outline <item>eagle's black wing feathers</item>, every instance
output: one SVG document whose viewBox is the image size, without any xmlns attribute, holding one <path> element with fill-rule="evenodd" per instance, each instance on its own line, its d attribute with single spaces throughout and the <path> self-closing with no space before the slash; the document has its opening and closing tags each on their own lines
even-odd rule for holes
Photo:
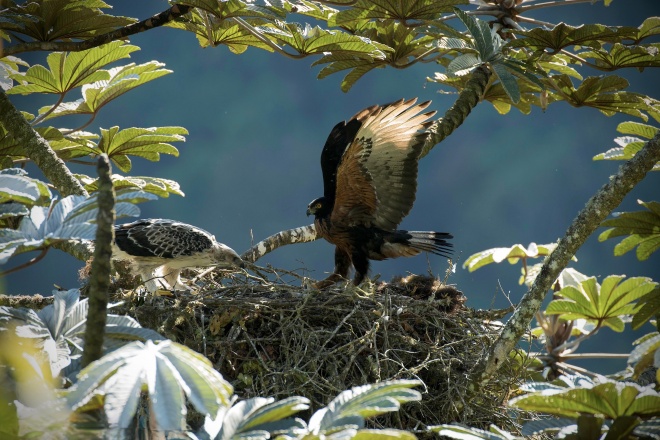
<svg viewBox="0 0 660 440">
<path fill-rule="evenodd" d="M 115 226 L 115 243 L 123 251 L 132 256 L 145 257 L 176 258 L 182 256 L 189 256 L 206 250 L 213 246 L 214 240 L 213 236 L 208 232 L 193 226 L 171 220 L 157 219 L 146 219 L 131 223 Z"/>
</svg>

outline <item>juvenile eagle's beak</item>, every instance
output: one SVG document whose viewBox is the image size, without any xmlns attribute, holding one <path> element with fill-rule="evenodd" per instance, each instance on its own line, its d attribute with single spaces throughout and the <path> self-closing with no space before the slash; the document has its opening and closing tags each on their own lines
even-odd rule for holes
<svg viewBox="0 0 660 440">
<path fill-rule="evenodd" d="M 312 211 L 311 207 L 308 206 L 306 211 L 306 215 L 308 216 L 312 215 Z"/>
</svg>

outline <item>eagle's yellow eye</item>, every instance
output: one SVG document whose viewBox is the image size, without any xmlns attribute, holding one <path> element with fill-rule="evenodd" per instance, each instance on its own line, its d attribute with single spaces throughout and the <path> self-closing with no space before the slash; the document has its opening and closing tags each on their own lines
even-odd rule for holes
<svg viewBox="0 0 660 440">
<path fill-rule="evenodd" d="M 315 206 L 315 209 L 319 209 L 323 206 L 322 205 L 321 203 L 317 203 Z"/>
</svg>

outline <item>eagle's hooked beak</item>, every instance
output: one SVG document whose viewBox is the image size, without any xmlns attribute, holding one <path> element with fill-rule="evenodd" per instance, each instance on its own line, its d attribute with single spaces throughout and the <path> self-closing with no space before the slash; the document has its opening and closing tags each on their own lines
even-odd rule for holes
<svg viewBox="0 0 660 440">
<path fill-rule="evenodd" d="M 312 211 L 311 206 L 308 206 L 306 211 L 306 215 L 308 216 L 312 215 Z"/>
</svg>

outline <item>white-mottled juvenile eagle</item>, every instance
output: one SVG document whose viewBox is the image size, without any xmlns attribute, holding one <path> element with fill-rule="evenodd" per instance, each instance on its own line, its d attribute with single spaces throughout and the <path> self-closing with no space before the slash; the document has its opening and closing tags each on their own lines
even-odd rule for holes
<svg viewBox="0 0 660 440">
<path fill-rule="evenodd" d="M 190 267 L 205 267 L 216 266 L 220 268 L 243 268 L 245 264 L 236 252 L 229 247 L 216 241 L 215 237 L 205 230 L 178 221 L 163 219 L 146 219 L 115 226 L 115 241 L 113 247 L 113 260 L 130 260 L 132 272 L 142 278 L 148 291 L 153 293 L 159 289 L 170 290 L 190 290 L 180 279 L 180 270 Z"/>
</svg>

